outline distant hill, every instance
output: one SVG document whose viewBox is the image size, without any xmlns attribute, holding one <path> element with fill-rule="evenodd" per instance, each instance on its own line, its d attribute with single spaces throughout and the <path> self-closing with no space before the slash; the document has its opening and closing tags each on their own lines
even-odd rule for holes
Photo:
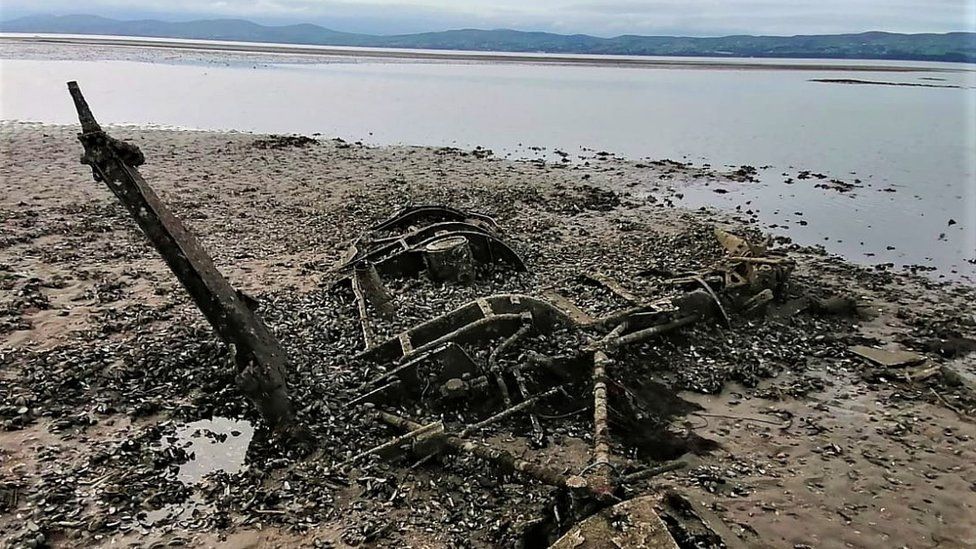
<svg viewBox="0 0 976 549">
<path fill-rule="evenodd" d="M 580 34 L 574 35 L 506 30 L 485 30 L 469 29 L 386 36 L 339 32 L 315 25 L 266 26 L 247 21 L 229 19 L 170 22 L 151 20 L 123 21 L 88 15 L 51 16 L 39 15 L 0 22 L 1 32 L 85 34 L 286 43 L 292 44 L 485 51 L 678 56 L 919 60 L 976 63 L 976 33 L 958 32 L 939 34 L 903 34 L 880 32 L 853 34 L 782 36 L 731 36 L 710 38 L 624 35 L 611 38 L 603 38 Z"/>
</svg>

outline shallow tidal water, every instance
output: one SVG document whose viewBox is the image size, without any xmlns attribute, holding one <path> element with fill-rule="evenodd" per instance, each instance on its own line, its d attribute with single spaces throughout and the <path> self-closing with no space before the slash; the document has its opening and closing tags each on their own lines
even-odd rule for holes
<svg viewBox="0 0 976 549">
<path fill-rule="evenodd" d="M 976 68 L 966 65 L 905 62 L 897 65 L 918 69 L 899 72 L 662 68 L 514 63 L 436 62 L 342 58 L 297 61 L 281 55 L 232 55 L 224 53 L 175 53 L 162 49 L 101 47 L 79 56 L 78 46 L 0 44 L 0 115 L 2 119 L 64 124 L 77 122 L 64 82 L 78 80 L 101 123 L 278 133 L 318 134 L 381 145 L 395 144 L 492 148 L 500 157 L 533 158 L 559 148 L 575 156 L 587 149 L 610 151 L 628 159 L 675 159 L 714 167 L 754 165 L 762 182 L 721 186 L 694 184 L 682 191 L 681 204 L 753 211 L 761 224 L 804 245 L 822 244 L 827 251 L 863 264 L 888 263 L 934 267 L 932 277 L 974 282 L 976 269 Z M 861 180 L 851 193 L 815 187 L 819 180 L 796 180 L 803 169 L 848 182 Z M 834 78 L 958 87 L 928 87 L 838 84 L 811 81 Z"/>
<path fill-rule="evenodd" d="M 244 468 L 246 452 L 254 435 L 254 428 L 249 421 L 217 417 L 189 423 L 180 427 L 177 432 L 177 445 L 193 457 L 180 466 L 178 477 L 183 483 L 190 484 L 200 482 L 209 474 L 220 471 L 232 474 L 239 472 Z"/>
</svg>

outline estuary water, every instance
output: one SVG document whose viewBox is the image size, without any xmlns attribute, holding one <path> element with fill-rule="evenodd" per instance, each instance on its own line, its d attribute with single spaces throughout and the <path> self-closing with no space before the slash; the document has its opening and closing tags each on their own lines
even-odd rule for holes
<svg viewBox="0 0 976 549">
<path fill-rule="evenodd" d="M 714 167 L 756 165 L 760 182 L 724 186 L 720 195 L 713 186 L 692 186 L 681 193 L 684 205 L 733 209 L 747 205 L 772 232 L 788 235 L 801 244 L 822 244 L 826 250 L 863 264 L 921 265 L 934 268 L 930 276 L 973 283 L 976 276 L 976 68 L 970 65 L 900 62 L 790 60 L 787 67 L 766 60 L 740 66 L 743 60 L 709 59 L 674 65 L 622 65 L 611 59 L 573 63 L 508 60 L 419 59 L 272 53 L 167 49 L 113 45 L 26 43 L 0 40 L 0 119 L 62 124 L 77 123 L 64 82 L 77 79 L 102 123 L 275 133 L 317 134 L 380 145 L 482 146 L 514 158 L 532 158 L 556 148 L 573 154 L 588 150 L 606 150 L 628 159 L 675 159 Z M 858 185 L 851 193 L 819 188 L 819 179 L 796 179 L 805 170 Z"/>
</svg>

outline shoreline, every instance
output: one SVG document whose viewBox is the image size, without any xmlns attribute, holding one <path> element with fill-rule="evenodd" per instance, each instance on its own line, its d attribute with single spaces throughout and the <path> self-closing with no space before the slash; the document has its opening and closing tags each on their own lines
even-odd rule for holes
<svg viewBox="0 0 976 549">
<path fill-rule="evenodd" d="M 749 220 L 736 211 L 712 205 L 703 207 L 682 203 L 683 191 L 692 186 L 742 185 L 741 168 L 727 166 L 724 170 L 705 165 L 666 159 L 631 159 L 593 150 L 567 163 L 558 162 L 563 152 L 544 148 L 537 151 L 538 157 L 499 157 L 491 150 L 478 147 L 469 149 L 446 146 L 352 143 L 337 137 L 314 135 L 312 141 L 323 147 L 366 151 L 386 160 L 407 156 L 436 157 L 446 155 L 469 158 L 471 162 L 493 166 L 496 173 L 508 172 L 540 179 L 542 188 L 552 186 L 548 191 L 561 194 L 567 185 L 617 194 L 632 208 L 645 210 L 650 206 L 665 217 L 691 218 L 768 235 L 814 264 L 834 265 L 862 276 L 894 277 L 927 287 L 966 292 L 976 291 L 976 285 L 966 278 L 934 277 L 940 271 L 909 264 L 898 266 L 888 263 L 861 262 L 827 250 L 821 244 L 795 244 L 787 232 L 778 234 L 755 219 Z M 246 142 L 299 134 L 273 134 L 243 130 L 222 130 L 128 124 L 103 124 L 104 129 L 114 134 L 136 136 L 141 140 L 177 144 L 200 141 L 208 144 Z M 29 135 L 33 137 L 43 136 L 45 141 L 54 135 L 67 136 L 70 144 L 80 129 L 78 124 L 53 124 L 41 122 L 2 120 L 0 124 L 0 142 Z M 32 205 L 26 197 L 32 192 L 30 187 L 16 184 L 6 196 L 0 197 L 0 208 L 18 208 Z M 84 178 L 80 178 L 83 187 L 67 191 L 67 200 L 90 199 L 100 189 L 86 187 Z M 70 155 L 57 162 L 57 168 L 83 174 L 86 170 L 73 165 L 74 157 Z M 291 157 L 302 152 L 302 148 L 290 149 L 273 151 Z M 167 155 L 172 159 L 181 153 L 171 149 Z M 162 173 L 168 178 L 174 175 L 167 167 Z M 8 169 L 19 169 L 15 162 L 8 162 Z M 4 177 L 8 181 L 19 181 L 14 177 Z M 34 199 L 51 197 L 41 194 Z M 648 178 L 657 181 L 648 185 Z"/>
<path fill-rule="evenodd" d="M 493 161 L 509 162 L 518 165 L 538 165 L 548 170 L 565 171 L 589 170 L 591 161 L 595 163 L 596 172 L 616 170 L 619 181 L 607 184 L 615 191 L 634 195 L 641 200 L 662 200 L 689 211 L 707 208 L 707 214 L 727 222 L 742 223 L 742 211 L 714 203 L 684 202 L 688 190 L 712 192 L 697 192 L 699 197 L 714 193 L 722 195 L 744 189 L 743 185 L 761 184 L 753 167 L 732 165 L 714 166 L 707 162 L 677 161 L 667 158 L 632 158 L 594 149 L 584 149 L 570 155 L 556 148 L 527 146 L 517 149 L 494 151 L 472 144 L 460 146 L 442 145 L 372 143 L 360 139 L 354 145 L 368 149 L 392 151 L 403 149 L 427 152 L 442 150 L 454 150 L 466 154 L 484 154 Z M 862 249 L 860 256 L 849 256 L 814 241 L 795 245 L 863 270 L 889 272 L 900 275 L 918 276 L 932 284 L 976 288 L 976 280 L 971 275 L 952 271 L 957 266 L 941 267 L 908 261 L 870 260 L 881 249 Z M 249 130 L 201 128 L 127 123 L 103 124 L 106 129 L 124 132 L 168 132 L 197 134 L 215 139 L 227 136 L 273 137 L 280 135 L 303 135 L 299 133 L 277 134 Z M 776 218 L 764 221 L 753 215 L 747 226 L 792 241 L 796 233 Z M 0 120 L 0 127 L 17 126 L 75 132 L 81 128 L 76 123 L 60 124 L 36 121 Z M 647 185 L 647 169 L 663 165 L 664 178 L 654 185 Z M 346 142 L 343 138 L 311 134 L 312 139 L 322 142 Z M 817 174 L 816 170 L 793 168 L 799 174 Z M 763 184 L 773 189 L 776 183 L 771 181 Z M 845 184 L 840 180 L 831 178 L 832 184 Z"/>
<path fill-rule="evenodd" d="M 672 69 L 749 70 L 782 70 L 899 73 L 920 72 L 974 72 L 976 67 L 963 64 L 958 67 L 934 67 L 917 65 L 926 62 L 875 60 L 825 60 L 809 59 L 817 62 L 804 63 L 788 58 L 669 58 L 651 57 L 645 58 L 608 55 L 544 54 L 447 50 L 402 50 L 392 49 L 235 42 L 138 37 L 96 37 L 43 35 L 15 36 L 0 34 L 0 43 L 42 44 L 72 46 L 108 46 L 210 52 L 261 54 L 287 56 L 291 55 L 388 60 L 446 61 L 568 65 Z"/>
</svg>

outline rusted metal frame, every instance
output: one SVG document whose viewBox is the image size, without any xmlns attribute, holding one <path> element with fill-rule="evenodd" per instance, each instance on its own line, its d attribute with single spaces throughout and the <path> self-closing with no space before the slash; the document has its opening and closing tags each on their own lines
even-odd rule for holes
<svg viewBox="0 0 976 549">
<path fill-rule="evenodd" d="M 517 367 L 510 370 L 516 382 L 516 385 L 522 398 L 525 399 L 529 397 L 526 379 L 524 373 L 520 368 Z M 542 442 L 545 437 L 545 433 L 536 415 L 530 412 L 529 419 L 535 433 L 537 441 Z M 531 326 L 527 327 L 523 325 L 523 328 L 509 339 L 511 345 L 522 338 L 530 332 Z"/>
<path fill-rule="evenodd" d="M 601 350 L 594 353 L 593 385 L 593 428 L 593 461 L 590 467 L 596 471 L 592 476 L 596 488 L 612 492 L 611 477 L 608 470 L 610 466 L 610 448 L 608 418 L 607 391 L 607 379 L 606 370 L 610 360 L 606 353 Z"/>
<path fill-rule="evenodd" d="M 375 231 L 387 231 L 419 224 L 424 216 L 431 218 L 438 217 L 445 220 L 456 221 L 474 220 L 487 225 L 495 232 L 499 232 L 499 228 L 494 219 L 486 215 L 461 211 L 447 206 L 439 205 L 421 205 L 417 206 L 407 206 L 386 220 L 375 225 L 370 230 Z"/>
<path fill-rule="evenodd" d="M 610 461 L 611 447 L 609 431 L 609 413 L 607 389 L 608 381 L 607 369 L 612 362 L 605 350 L 609 342 L 618 338 L 621 333 L 627 329 L 628 323 L 624 321 L 607 334 L 598 344 L 593 356 L 593 461 L 588 469 L 595 471 L 592 476 L 595 489 L 609 493 L 613 493 L 614 485 L 611 474 L 611 465 Z"/>
<path fill-rule="evenodd" d="M 576 326 L 566 314 L 545 301 L 529 296 L 514 294 L 501 294 L 468 303 L 450 312 L 416 326 L 376 346 L 372 349 L 360 354 L 360 358 L 378 361 L 401 361 L 440 343 L 454 340 L 479 341 L 501 335 L 509 335 L 522 326 L 522 314 L 531 313 L 533 326 L 542 333 L 549 333 L 558 328 L 572 328 Z"/>
<path fill-rule="evenodd" d="M 511 406 L 512 402 L 509 389 L 504 379 L 504 372 L 499 363 L 499 358 L 504 352 L 532 329 L 531 323 L 525 323 L 516 332 L 507 338 L 497 347 L 490 353 L 488 361 L 488 368 L 495 380 L 506 406 Z M 531 321 L 531 315 L 528 320 Z"/>
<path fill-rule="evenodd" d="M 708 268 L 698 272 L 686 273 L 663 282 L 672 285 L 683 285 L 701 282 L 697 278 L 703 279 L 710 286 L 718 286 L 724 289 L 731 289 L 749 284 L 755 270 L 755 265 L 765 265 L 792 268 L 796 265 L 795 261 L 786 257 L 766 257 L 732 256 L 721 259 Z"/>
<path fill-rule="evenodd" d="M 553 304 L 552 305 L 566 314 L 578 325 L 583 326 L 590 325 L 596 321 L 591 316 L 572 301 L 557 291 L 553 288 L 549 288 L 542 293 L 542 297 Z"/>
<path fill-rule="evenodd" d="M 398 379 L 409 384 L 417 382 L 417 372 L 420 365 L 433 360 L 441 360 L 442 355 L 453 352 L 456 353 L 463 353 L 465 358 L 470 362 L 470 358 L 455 343 L 449 342 L 442 346 L 431 349 L 424 353 L 412 355 L 409 360 L 384 373 L 378 377 L 363 383 L 358 389 L 361 391 L 393 379 Z M 455 362 L 458 358 L 456 354 L 455 357 L 447 357 Z"/>
<path fill-rule="evenodd" d="M 367 309 L 367 302 L 359 278 L 353 275 L 352 280 L 352 287 L 357 305 L 358 314 L 366 350 L 372 349 L 375 341 Z"/>
<path fill-rule="evenodd" d="M 592 344 L 590 348 L 594 350 L 593 359 L 593 410 L 594 440 L 593 461 L 587 469 L 595 472 L 590 476 L 595 489 L 610 493 L 614 490 L 615 483 L 611 474 L 612 465 L 610 461 L 611 447 L 609 432 L 608 401 L 607 386 L 609 379 L 607 371 L 612 362 L 607 352 L 628 344 L 646 340 L 651 337 L 665 333 L 698 320 L 700 315 L 687 315 L 676 320 L 634 332 L 625 336 L 621 335 L 629 328 L 629 320 L 624 320 L 598 342 Z"/>
<path fill-rule="evenodd" d="M 393 254 L 409 250 L 417 247 L 416 243 L 430 238 L 438 233 L 471 232 L 494 236 L 488 229 L 468 223 L 452 221 L 425 226 L 408 233 L 389 237 L 370 240 L 365 243 L 367 249 L 359 249 L 364 244 L 361 239 L 356 241 L 353 245 L 357 251 L 353 257 L 338 267 L 338 270 L 347 270 L 362 261 L 367 260 L 373 262 L 377 262 Z"/>
<path fill-rule="evenodd" d="M 509 349 L 532 331 L 531 314 L 528 314 L 527 323 L 516 332 L 500 344 L 489 356 L 489 369 L 495 377 L 503 396 L 506 406 L 511 406 L 511 400 L 506 383 L 503 378 L 503 370 L 499 363 L 500 357 Z M 523 400 L 529 397 L 525 376 L 519 368 L 513 368 L 511 372 L 516 381 L 516 385 Z M 541 441 L 544 437 L 544 432 L 538 418 L 530 412 L 529 417 L 537 439 Z"/>
<path fill-rule="evenodd" d="M 358 389 L 361 391 L 392 379 L 406 380 L 410 374 L 416 374 L 417 369 L 420 364 L 426 361 L 437 358 L 439 354 L 445 351 L 453 343 L 447 343 L 443 347 L 431 350 L 423 356 L 417 356 L 391 370 L 384 373 L 378 377 L 363 383 Z"/>
<path fill-rule="evenodd" d="M 546 334 L 561 328 L 575 328 L 576 326 L 568 316 L 550 303 L 532 296 L 517 294 L 501 294 L 486 298 L 495 313 L 531 313 L 532 323 L 539 332 Z"/>
<path fill-rule="evenodd" d="M 420 346 L 424 346 L 477 320 L 485 319 L 485 315 L 479 309 L 475 303 L 468 303 L 450 312 L 439 316 L 415 326 L 378 345 L 372 349 L 362 353 L 360 357 L 378 362 L 396 361 L 401 362 L 418 354 L 417 350 Z"/>
<path fill-rule="evenodd" d="M 585 494 L 594 499 L 604 502 L 613 500 L 612 495 L 593 490 L 584 479 L 577 476 L 567 476 L 554 469 L 529 462 L 519 458 L 507 451 L 493 447 L 485 443 L 479 443 L 463 439 L 449 432 L 443 432 L 430 435 L 432 439 L 437 439 L 445 445 L 446 449 L 471 455 L 487 461 L 505 470 L 520 473 L 544 484 Z M 380 419 L 390 425 L 405 431 L 412 431 L 422 426 L 408 419 L 385 412 L 379 412 Z"/>
<path fill-rule="evenodd" d="M 726 277 L 727 271 L 723 271 L 717 272 L 713 269 L 709 269 L 702 273 L 684 273 L 676 277 L 661 281 L 662 284 L 666 284 L 672 286 L 680 286 L 692 284 L 697 284 L 696 277 L 702 278 L 712 286 L 720 285 L 724 287 L 726 283 Z"/>
<path fill-rule="evenodd" d="M 411 244 L 409 249 L 378 261 L 377 266 L 381 271 L 387 273 L 393 269 L 390 265 L 398 265 L 403 262 L 402 257 L 423 254 L 424 247 L 433 242 L 454 236 L 460 236 L 467 239 L 474 255 L 475 260 L 483 264 L 494 264 L 496 257 L 503 258 L 510 267 L 518 272 L 526 270 L 523 260 L 516 252 L 503 241 L 493 234 L 469 231 L 453 231 L 448 233 L 433 236 Z M 484 254 L 476 253 L 483 250 Z M 502 252 L 496 255 L 496 250 Z"/>
<path fill-rule="evenodd" d="M 465 380 L 465 391 L 481 390 L 482 385 L 476 382 L 481 378 L 476 376 L 482 371 L 470 358 L 464 350 L 452 342 L 450 342 L 414 357 L 390 371 L 361 385 L 358 390 L 368 392 L 353 400 L 350 405 L 368 402 L 381 402 L 391 396 L 409 400 L 426 396 L 426 391 L 432 384 L 440 387 L 442 396 L 446 396 L 444 384 L 453 379 Z M 429 375 L 421 375 L 422 366 Z M 488 378 L 483 376 L 486 386 Z"/>
<path fill-rule="evenodd" d="M 426 270 L 424 245 L 452 236 L 462 236 L 467 239 L 475 260 L 479 264 L 494 264 L 498 258 L 512 269 L 518 271 L 526 271 L 525 263 L 512 248 L 492 234 L 467 231 L 458 231 L 447 234 L 434 236 L 415 243 L 408 243 L 407 247 L 397 250 L 382 257 L 370 255 L 351 260 L 337 269 L 346 272 L 359 261 L 366 260 L 371 261 L 379 273 L 386 277 L 407 277 L 414 276 Z M 348 273 L 335 282 L 337 286 L 350 283 Z"/>
<path fill-rule="evenodd" d="M 414 353 L 414 347 L 411 341 L 408 333 L 402 333 L 397 336 L 397 340 L 401 348 L 402 352 L 402 356 L 410 355 Z"/>
<path fill-rule="evenodd" d="M 478 298 L 473 302 L 479 309 L 484 317 L 489 317 L 495 314 L 490 302 L 485 298 Z"/>
<path fill-rule="evenodd" d="M 125 207 L 190 295 L 223 342 L 234 346 L 238 365 L 237 383 L 244 394 L 253 402 L 269 425 L 277 432 L 287 432 L 298 435 L 301 430 L 295 427 L 293 410 L 286 391 L 286 354 L 263 321 L 221 274 L 197 240 L 160 200 L 135 167 L 144 160 L 138 148 L 109 137 L 97 123 L 77 83 L 69 81 L 68 88 L 77 109 L 82 130 L 78 137 L 86 150 L 81 162 L 90 166 L 95 180 L 104 182 Z"/>
<path fill-rule="evenodd" d="M 612 494 L 615 484 L 612 474 L 612 465 L 610 461 L 611 447 L 609 432 L 609 413 L 607 387 L 609 379 L 607 371 L 612 362 L 607 352 L 628 344 L 639 342 L 695 322 L 700 319 L 700 315 L 688 315 L 667 323 L 636 331 L 626 335 L 622 335 L 629 327 L 629 321 L 625 320 L 620 323 L 603 338 L 592 346 L 594 350 L 593 361 L 593 412 L 594 440 L 593 461 L 587 469 L 595 471 L 591 476 L 594 489 Z"/>
<path fill-rule="evenodd" d="M 595 320 L 586 327 L 611 329 L 624 321 L 632 321 L 637 315 L 663 315 L 674 308 L 668 309 L 663 307 L 661 302 L 657 302 L 628 308 L 612 313 L 604 317 Z"/>
<path fill-rule="evenodd" d="M 516 381 L 516 385 L 523 399 L 528 398 L 529 393 L 527 389 L 527 385 L 525 377 L 522 370 L 518 368 L 513 368 L 512 374 Z M 545 438 L 545 433 L 539 420 L 535 414 L 530 412 L 529 417 L 537 441 L 541 443 Z"/>
<path fill-rule="evenodd" d="M 483 318 L 472 323 L 464 326 L 444 335 L 437 339 L 414 349 L 411 353 L 406 354 L 403 358 L 408 358 L 415 354 L 424 352 L 441 344 L 461 339 L 470 334 L 479 332 L 483 330 L 487 330 L 495 325 L 510 321 L 522 321 L 522 313 L 509 313 L 507 314 L 498 314 Z"/>
<path fill-rule="evenodd" d="M 458 399 L 476 392 L 485 393 L 490 383 L 488 376 L 484 375 L 473 377 L 450 378 L 439 386 L 441 397 L 448 399 Z"/>
<path fill-rule="evenodd" d="M 756 294 L 743 303 L 741 307 L 741 314 L 745 315 L 749 315 L 761 309 L 765 305 L 774 300 L 775 296 L 771 289 L 767 288 Z"/>
</svg>

